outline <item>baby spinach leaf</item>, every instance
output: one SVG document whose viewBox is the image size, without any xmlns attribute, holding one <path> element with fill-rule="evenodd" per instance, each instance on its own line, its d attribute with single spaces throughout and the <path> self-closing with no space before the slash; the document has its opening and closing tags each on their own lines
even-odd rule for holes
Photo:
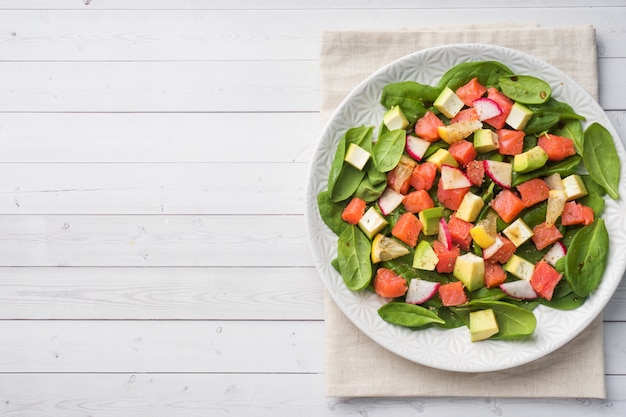
<svg viewBox="0 0 626 417">
<path fill-rule="evenodd" d="M 402 156 L 404 150 L 406 139 L 406 131 L 403 129 L 398 129 L 387 133 L 380 137 L 373 148 L 372 158 L 376 169 L 382 172 L 388 172 L 397 166 Z"/>
<path fill-rule="evenodd" d="M 331 201 L 336 202 L 342 201 L 353 195 L 366 174 L 365 170 L 360 170 L 349 164 L 344 161 L 346 151 L 349 144 L 354 143 L 369 151 L 372 149 L 372 137 L 373 127 L 369 126 L 363 126 L 349 129 L 340 140 L 330 170 L 328 183 L 328 187 L 331 197 Z"/>
<path fill-rule="evenodd" d="M 571 291 L 570 293 L 562 297 L 550 300 L 550 301 L 543 299 L 542 304 L 554 309 L 561 310 L 572 310 L 576 309 L 584 304 L 587 298 L 580 296 Z"/>
<path fill-rule="evenodd" d="M 581 297 L 586 297 L 597 288 L 601 281 L 607 263 L 609 239 L 608 233 L 603 219 L 599 218 L 589 225 L 585 226 L 578 230 L 572 239 L 565 257 L 565 263 L 564 274 L 574 293 Z"/>
<path fill-rule="evenodd" d="M 592 179 L 604 188 L 611 198 L 615 200 L 619 199 L 618 185 L 620 174 L 620 161 L 611 135 L 603 126 L 594 121 L 584 132 L 584 140 L 583 161 Z"/>
<path fill-rule="evenodd" d="M 339 236 L 338 245 L 338 264 L 341 274 L 346 285 L 349 289 L 357 291 L 362 289 L 368 286 L 372 277 L 372 266 L 370 258 L 371 248 L 371 244 L 369 240 L 361 230 L 356 226 L 349 224 Z"/>
<path fill-rule="evenodd" d="M 396 105 L 400 107 L 408 121 L 412 123 L 425 114 L 439 95 L 440 89 L 428 85 L 422 84 L 412 81 L 406 81 L 402 82 L 387 84 L 383 89 L 380 103 L 388 109 Z"/>
<path fill-rule="evenodd" d="M 323 221 L 335 234 L 339 236 L 343 230 L 348 224 L 340 217 L 346 205 L 345 203 L 336 203 L 331 201 L 329 192 L 326 190 L 319 193 L 317 197 L 318 210 Z"/>
<path fill-rule="evenodd" d="M 380 307 L 378 311 L 379 316 L 384 320 L 390 323 L 411 328 L 419 328 L 432 323 L 445 324 L 445 321 L 440 318 L 433 312 L 428 309 L 421 306 L 400 302 L 391 302 Z"/>
<path fill-rule="evenodd" d="M 499 85 L 503 93 L 512 100 L 525 104 L 541 104 L 545 102 L 551 97 L 552 91 L 550 86 L 544 81 L 536 77 L 525 75 L 512 75 L 499 78 Z"/>
<path fill-rule="evenodd" d="M 513 75 L 512 71 L 506 66 L 496 61 L 482 61 L 478 62 L 467 62 L 456 65 L 445 73 L 440 80 L 438 84 L 439 91 L 443 90 L 446 86 L 454 91 L 476 77 L 481 84 L 487 87 L 492 87 L 498 85 L 498 81 L 502 76 Z"/>
<path fill-rule="evenodd" d="M 584 117 L 575 113 L 572 107 L 551 97 L 549 100 L 541 104 L 528 104 L 527 106 L 534 114 L 524 129 L 527 134 L 539 134 L 549 130 L 556 125 L 562 120 L 574 119 L 575 120 L 585 120 Z"/>
<path fill-rule="evenodd" d="M 494 339 L 514 339 L 528 336 L 532 334 L 536 327 L 536 318 L 530 310 L 519 307 L 507 302 L 497 301 L 486 301 L 474 300 L 469 303 L 470 307 L 476 310 L 492 308 L 499 326 L 499 332 L 495 335 L 491 337 Z"/>
</svg>

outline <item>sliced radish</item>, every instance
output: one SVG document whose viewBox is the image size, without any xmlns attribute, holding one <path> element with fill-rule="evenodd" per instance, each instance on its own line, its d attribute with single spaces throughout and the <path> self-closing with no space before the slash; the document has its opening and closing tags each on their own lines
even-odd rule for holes
<svg viewBox="0 0 626 417">
<path fill-rule="evenodd" d="M 565 256 L 567 252 L 565 245 L 560 241 L 558 241 L 549 249 L 544 256 L 544 260 L 551 264 L 553 266 L 555 266 L 557 261 Z"/>
<path fill-rule="evenodd" d="M 491 245 L 483 250 L 483 258 L 486 260 L 490 258 L 497 253 L 498 250 L 504 246 L 504 243 L 502 239 L 501 239 L 498 235 L 495 242 Z"/>
<path fill-rule="evenodd" d="M 502 108 L 498 105 L 498 103 L 491 99 L 485 97 L 479 98 L 473 101 L 473 106 L 476 111 L 478 115 L 478 119 L 481 121 L 487 120 L 497 116 L 501 115 L 503 112 Z"/>
<path fill-rule="evenodd" d="M 417 137 L 410 135 L 406 135 L 406 144 L 405 148 L 408 154 L 412 157 L 417 160 L 421 160 L 428 149 L 431 143 L 427 141 Z"/>
<path fill-rule="evenodd" d="M 470 187 L 472 184 L 470 180 L 464 172 L 459 168 L 448 165 L 441 165 L 441 174 L 442 188 L 445 190 L 464 188 Z"/>
<path fill-rule="evenodd" d="M 419 279 L 411 279 L 406 295 L 405 302 L 412 304 L 421 304 L 427 301 L 434 296 L 437 292 L 440 285 L 438 282 L 433 282 L 425 280 Z"/>
<path fill-rule="evenodd" d="M 518 299 L 534 299 L 538 297 L 532 286 L 530 280 L 515 280 L 517 281 L 506 282 L 500 285 L 500 289 L 506 294 L 511 297 Z"/>
<path fill-rule="evenodd" d="M 498 185 L 504 188 L 510 188 L 512 181 L 512 164 L 510 163 L 490 160 L 485 160 L 483 161 L 485 173 Z"/>
<path fill-rule="evenodd" d="M 402 194 L 388 187 L 383 193 L 379 199 L 378 202 L 379 207 L 383 215 L 387 215 L 394 211 L 402 202 L 405 196 Z"/>
<path fill-rule="evenodd" d="M 452 239 L 450 231 L 446 220 L 442 217 L 439 222 L 439 226 L 438 239 L 445 247 L 448 251 L 452 249 Z"/>
</svg>

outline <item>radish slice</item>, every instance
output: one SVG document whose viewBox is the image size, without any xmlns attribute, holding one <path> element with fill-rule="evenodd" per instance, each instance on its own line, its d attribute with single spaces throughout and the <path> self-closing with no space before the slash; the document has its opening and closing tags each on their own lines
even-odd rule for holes
<svg viewBox="0 0 626 417">
<path fill-rule="evenodd" d="M 442 188 L 445 190 L 456 189 L 470 187 L 472 184 L 470 180 L 467 176 L 461 169 L 447 165 L 441 165 L 441 174 Z"/>
<path fill-rule="evenodd" d="M 506 282 L 500 285 L 500 289 L 506 294 L 511 297 L 518 299 L 534 299 L 538 297 L 532 286 L 530 280 L 518 280 L 516 281 Z"/>
<path fill-rule="evenodd" d="M 498 185 L 504 188 L 511 188 L 512 178 L 512 165 L 511 163 L 488 160 L 484 160 L 483 162 L 485 173 Z"/>
<path fill-rule="evenodd" d="M 492 257 L 500 248 L 504 246 L 504 243 L 502 239 L 498 236 L 497 235 L 495 243 L 488 247 L 483 250 L 483 258 L 486 260 Z"/>
<path fill-rule="evenodd" d="M 405 196 L 402 194 L 397 192 L 391 188 L 387 188 L 380 197 L 378 201 L 378 205 L 383 215 L 387 215 L 394 211 L 402 202 Z"/>
<path fill-rule="evenodd" d="M 421 160 L 428 149 L 430 145 L 430 142 L 414 136 L 408 135 L 406 137 L 406 144 L 405 148 L 408 154 L 413 158 L 417 160 Z"/>
<path fill-rule="evenodd" d="M 434 296 L 437 292 L 440 285 L 438 282 L 433 282 L 425 280 L 419 279 L 411 279 L 406 295 L 405 302 L 412 304 L 421 304 L 427 301 Z"/>
<path fill-rule="evenodd" d="M 567 252 L 565 245 L 561 241 L 557 241 L 544 256 L 544 260 L 553 266 L 555 266 L 557 261 L 565 256 Z"/>
<path fill-rule="evenodd" d="M 442 217 L 439 222 L 438 240 L 445 246 L 447 250 L 452 250 L 452 240 L 450 231 L 446 220 Z"/>
<path fill-rule="evenodd" d="M 480 121 L 484 121 L 500 115 L 504 112 L 502 109 L 494 100 L 484 97 L 485 98 L 480 98 L 473 101 L 473 105 Z"/>
</svg>

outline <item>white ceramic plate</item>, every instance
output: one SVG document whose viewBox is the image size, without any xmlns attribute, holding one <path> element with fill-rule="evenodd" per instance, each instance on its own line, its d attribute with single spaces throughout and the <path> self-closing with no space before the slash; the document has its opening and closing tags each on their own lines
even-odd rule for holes
<svg viewBox="0 0 626 417">
<path fill-rule="evenodd" d="M 626 154 L 617 133 L 599 105 L 573 80 L 552 66 L 532 56 L 510 49 L 488 45 L 463 44 L 432 48 L 409 55 L 377 71 L 357 87 L 341 104 L 324 130 L 314 155 L 309 177 L 306 206 L 307 226 L 315 264 L 329 293 L 346 316 L 363 332 L 380 345 L 400 356 L 420 364 L 445 370 L 468 372 L 481 372 L 505 369 L 531 362 L 561 347 L 585 329 L 602 310 L 618 286 L 626 267 L 626 215 Z M 377 309 L 387 301 L 368 291 L 356 292 L 347 289 L 340 275 L 329 264 L 336 256 L 337 237 L 323 224 L 317 209 L 316 195 L 326 188 L 328 174 L 338 140 L 348 128 L 364 125 L 379 126 L 384 110 L 379 101 L 382 89 L 387 83 L 410 80 L 434 85 L 448 69 L 461 62 L 495 60 L 507 65 L 514 73 L 536 76 L 550 83 L 555 98 L 571 105 L 575 111 L 587 118 L 584 126 L 595 121 L 606 127 L 613 136 L 622 165 L 619 191 L 623 199 L 617 202 L 608 198 L 603 217 L 609 227 L 610 247 L 608 266 L 600 286 L 580 309 L 564 312 L 540 306 L 536 309 L 537 327 L 533 336 L 521 341 L 495 341 L 470 342 L 469 331 L 464 327 L 452 330 L 433 328 L 421 331 L 414 331 L 384 322 L 377 314 Z"/>
</svg>

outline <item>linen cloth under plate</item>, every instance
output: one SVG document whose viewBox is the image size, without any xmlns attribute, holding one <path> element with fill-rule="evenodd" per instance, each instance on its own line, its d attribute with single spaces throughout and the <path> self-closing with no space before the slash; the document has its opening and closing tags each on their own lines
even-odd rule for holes
<svg viewBox="0 0 626 417">
<path fill-rule="evenodd" d="M 604 355 L 601 315 L 587 329 L 565 346 L 538 360 L 506 370 L 480 373 L 449 372 L 423 366 L 395 355 L 370 339 L 354 326 L 326 293 L 325 298 L 326 353 L 325 358 L 326 395 L 330 397 L 396 397 L 400 396 L 505 397 L 531 397 L 606 398 Z M 481 29 L 476 25 L 381 31 L 331 31 L 322 33 L 320 55 L 321 121 L 323 127 L 339 103 L 362 81 L 379 68 L 410 53 L 423 49 L 445 44 L 472 43 L 493 44 L 518 50 L 530 54 L 551 64 L 573 78 L 596 100 L 598 92 L 596 38 L 594 28 L 588 25 L 544 27 L 534 24 L 512 24 L 488 29 Z"/>
</svg>

